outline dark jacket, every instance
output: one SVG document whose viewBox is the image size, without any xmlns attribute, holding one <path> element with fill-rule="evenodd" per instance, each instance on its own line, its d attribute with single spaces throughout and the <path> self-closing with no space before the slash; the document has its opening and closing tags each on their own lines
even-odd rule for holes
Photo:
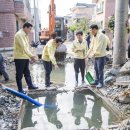
<svg viewBox="0 0 130 130">
<path fill-rule="evenodd" d="M 4 60 L 4 59 L 1 53 L 0 56 L 0 62 L 1 64 Z"/>
</svg>

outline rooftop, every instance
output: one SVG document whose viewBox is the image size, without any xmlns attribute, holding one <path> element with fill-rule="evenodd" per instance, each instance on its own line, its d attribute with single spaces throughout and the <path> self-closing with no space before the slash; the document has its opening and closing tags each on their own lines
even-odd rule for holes
<svg viewBox="0 0 130 130">
<path fill-rule="evenodd" d="M 81 3 L 77 3 L 74 7 L 69 10 L 73 11 L 78 8 L 93 8 L 97 5 L 93 3 L 94 4 Z"/>
</svg>

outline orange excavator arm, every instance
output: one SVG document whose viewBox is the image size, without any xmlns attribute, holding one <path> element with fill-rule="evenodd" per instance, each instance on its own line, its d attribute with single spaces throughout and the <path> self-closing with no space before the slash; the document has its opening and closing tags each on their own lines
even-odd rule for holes
<svg viewBox="0 0 130 130">
<path fill-rule="evenodd" d="M 52 34 L 54 31 L 56 22 L 55 24 L 55 21 L 56 11 L 56 7 L 54 1 L 55 0 L 50 0 L 49 13 L 49 34 Z"/>
</svg>

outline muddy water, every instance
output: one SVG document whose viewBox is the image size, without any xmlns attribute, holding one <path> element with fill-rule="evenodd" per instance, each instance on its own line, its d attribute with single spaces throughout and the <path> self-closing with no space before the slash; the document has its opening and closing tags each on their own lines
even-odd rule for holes
<svg viewBox="0 0 130 130">
<path fill-rule="evenodd" d="M 109 111 L 107 107 L 103 105 L 102 100 L 94 95 L 93 93 L 87 90 L 84 92 L 71 92 L 74 88 L 75 81 L 74 78 L 74 74 L 73 63 L 68 63 L 64 66 L 66 67 L 62 66 L 61 65 L 60 70 L 54 70 L 52 74 L 52 80 L 56 82 L 65 83 L 64 88 L 64 89 L 71 90 L 67 93 L 57 94 L 51 94 L 43 95 L 43 97 L 36 97 L 35 99 L 44 104 L 52 105 L 57 107 L 51 108 L 46 108 L 40 107 L 42 108 L 37 108 L 28 103 L 26 106 L 26 113 L 23 121 L 22 128 L 30 127 L 34 127 L 38 130 L 55 130 L 59 129 L 64 130 L 88 129 L 92 127 L 101 128 L 99 127 L 105 128 L 109 125 L 116 121 L 117 121 L 117 119 L 115 115 Z M 44 82 L 44 71 L 43 66 L 39 64 L 40 65 L 34 65 L 32 70 L 33 78 L 35 82 L 35 83 L 40 82 Z M 79 76 L 79 81 L 81 81 L 81 76 Z"/>
<path fill-rule="evenodd" d="M 37 84 L 42 83 L 44 84 L 44 78 L 45 76 L 44 67 L 42 63 L 41 64 L 37 64 L 33 65 L 31 69 L 31 73 L 34 84 L 35 84 L 39 83 Z M 55 82 L 56 83 L 64 83 L 65 79 L 65 71 L 64 67 L 65 69 L 64 65 L 59 65 L 59 69 L 55 70 L 53 67 L 53 70 L 51 74 L 51 81 Z"/>
</svg>

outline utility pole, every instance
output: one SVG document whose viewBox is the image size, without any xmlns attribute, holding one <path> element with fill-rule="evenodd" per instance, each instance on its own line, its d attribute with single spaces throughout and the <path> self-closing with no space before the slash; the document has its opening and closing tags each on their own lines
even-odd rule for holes
<svg viewBox="0 0 130 130">
<path fill-rule="evenodd" d="M 115 18 L 115 22 L 114 37 L 114 49 L 113 62 L 113 66 L 121 65 L 125 63 L 126 61 L 126 38 L 127 34 L 126 27 L 126 22 L 128 18 L 128 0 L 116 0 Z"/>
<path fill-rule="evenodd" d="M 35 25 L 34 23 L 35 27 L 34 29 L 36 30 L 34 30 L 35 32 L 35 42 L 37 42 L 37 35 L 36 22 L 36 0 L 34 0 L 34 21 Z"/>
</svg>

